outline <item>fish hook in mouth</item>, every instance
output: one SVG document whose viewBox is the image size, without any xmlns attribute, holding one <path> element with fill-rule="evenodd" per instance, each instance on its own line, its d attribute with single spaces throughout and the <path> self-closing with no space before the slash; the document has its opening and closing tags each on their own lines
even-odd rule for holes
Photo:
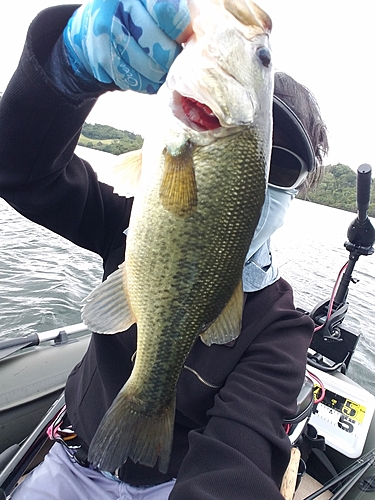
<svg viewBox="0 0 375 500">
<path fill-rule="evenodd" d="M 180 99 L 181 106 L 184 114 L 187 119 L 202 130 L 213 130 L 221 127 L 219 120 L 208 106 L 194 99 L 189 97 L 181 96 Z"/>
</svg>

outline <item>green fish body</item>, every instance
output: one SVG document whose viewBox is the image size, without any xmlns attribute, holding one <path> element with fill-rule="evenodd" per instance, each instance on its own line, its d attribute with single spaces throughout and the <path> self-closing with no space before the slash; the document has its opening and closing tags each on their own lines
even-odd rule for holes
<svg viewBox="0 0 375 500">
<path fill-rule="evenodd" d="M 207 345 L 225 343 L 237 338 L 240 332 L 243 302 L 242 279 L 243 264 L 263 206 L 270 152 L 271 127 L 272 72 L 257 70 L 256 82 L 260 93 L 251 93 L 252 118 L 243 124 L 243 111 L 238 105 L 238 94 L 223 90 L 223 80 L 215 87 L 210 69 L 209 80 L 220 104 L 215 114 L 221 121 L 217 130 L 202 131 L 194 125 L 182 124 L 174 117 L 159 141 L 157 133 L 148 147 L 146 139 L 142 157 L 137 153 L 126 155 L 124 164 L 133 165 L 142 160 L 142 169 L 131 215 L 124 264 L 85 299 L 82 317 L 88 327 L 99 333 L 114 333 L 125 330 L 137 322 L 137 351 L 133 372 L 104 417 L 90 446 L 89 460 L 100 469 L 113 472 L 128 459 L 152 467 L 157 463 L 161 472 L 167 472 L 172 445 L 176 386 L 187 355 L 199 336 Z M 262 66 L 258 56 L 253 56 L 252 66 Z M 171 95 L 180 96 L 177 79 Z M 237 119 L 231 108 L 233 101 L 241 116 Z M 256 32 L 257 44 L 263 48 L 264 38 L 260 43 Z M 252 39 L 247 44 L 252 48 L 254 43 Z M 181 56 L 190 49 L 187 45 Z M 254 87 L 254 78 L 249 79 Z"/>
</svg>

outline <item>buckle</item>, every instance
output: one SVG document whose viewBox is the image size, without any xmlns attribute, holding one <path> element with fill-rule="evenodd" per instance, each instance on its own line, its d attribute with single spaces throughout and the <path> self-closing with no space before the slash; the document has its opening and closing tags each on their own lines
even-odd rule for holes
<svg viewBox="0 0 375 500">
<path fill-rule="evenodd" d="M 70 424 L 65 427 L 66 410 L 66 406 L 64 406 L 47 430 L 47 434 L 50 440 L 57 442 L 63 445 L 69 456 L 75 462 L 84 467 L 88 467 L 89 463 L 87 459 L 88 455 L 88 449 L 85 444 L 77 435 Z"/>
</svg>

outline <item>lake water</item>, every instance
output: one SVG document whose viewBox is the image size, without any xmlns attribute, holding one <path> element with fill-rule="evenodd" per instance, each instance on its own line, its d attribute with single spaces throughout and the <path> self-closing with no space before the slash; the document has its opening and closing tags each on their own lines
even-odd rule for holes
<svg viewBox="0 0 375 500">
<path fill-rule="evenodd" d="M 35 331 L 39 332 L 80 322 L 79 303 L 101 280 L 101 261 L 98 256 L 75 246 L 68 241 L 25 219 L 0 199 L 0 338 L 24 335 Z M 295 291 L 295 302 L 297 306 L 310 310 L 318 301 L 329 298 L 338 273 L 349 257 L 344 247 L 348 225 L 355 218 L 354 214 L 295 199 L 284 226 L 274 235 L 272 244 L 274 259 L 280 268 L 281 275 L 291 283 Z M 375 256 L 360 257 L 353 275 L 360 281 L 356 284 L 351 284 L 348 298 L 350 307 L 343 326 L 362 333 L 349 373 L 355 379 L 375 395 Z"/>
</svg>

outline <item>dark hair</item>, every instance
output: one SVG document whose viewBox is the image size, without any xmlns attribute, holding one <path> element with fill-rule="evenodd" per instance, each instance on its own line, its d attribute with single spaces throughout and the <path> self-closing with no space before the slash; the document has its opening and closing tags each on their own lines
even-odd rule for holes
<svg viewBox="0 0 375 500">
<path fill-rule="evenodd" d="M 317 168 L 309 174 L 301 189 L 306 190 L 313 187 L 320 181 L 324 173 L 324 169 L 322 168 L 323 158 L 328 152 L 329 148 L 326 126 L 322 118 L 318 104 L 314 96 L 309 89 L 299 83 L 286 73 L 280 72 L 275 72 L 275 81 L 274 94 L 287 104 L 297 116 L 303 125 L 311 141 L 317 164 Z"/>
</svg>

